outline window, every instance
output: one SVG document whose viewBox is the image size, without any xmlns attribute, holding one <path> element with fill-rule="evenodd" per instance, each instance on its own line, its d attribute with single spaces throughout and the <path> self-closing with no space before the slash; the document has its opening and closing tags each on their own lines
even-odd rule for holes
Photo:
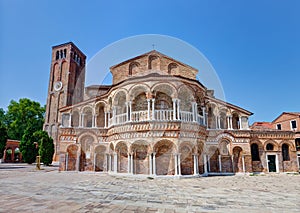
<svg viewBox="0 0 300 213">
<path fill-rule="evenodd" d="M 274 145 L 270 143 L 268 143 L 266 147 L 266 148 L 268 151 L 272 151 L 274 149 Z"/>
<path fill-rule="evenodd" d="M 56 51 L 56 60 L 60 59 L 59 58 L 59 51 Z"/>
<path fill-rule="evenodd" d="M 281 124 L 277 124 L 277 126 L 276 124 L 277 130 L 281 130 Z"/>
<path fill-rule="evenodd" d="M 290 160 L 289 153 L 289 146 L 287 144 L 283 144 L 282 147 L 282 153 L 283 161 L 289 161 Z"/>
<path fill-rule="evenodd" d="M 251 151 L 252 161 L 260 161 L 259 154 L 259 150 L 258 145 L 254 143 L 254 144 L 251 145 Z"/>
<path fill-rule="evenodd" d="M 292 130 L 297 128 L 297 125 L 296 120 L 292 120 L 291 122 L 291 126 Z"/>
</svg>

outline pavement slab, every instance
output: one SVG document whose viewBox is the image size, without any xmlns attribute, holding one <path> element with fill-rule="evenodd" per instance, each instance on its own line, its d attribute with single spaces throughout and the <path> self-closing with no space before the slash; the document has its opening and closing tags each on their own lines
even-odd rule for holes
<svg viewBox="0 0 300 213">
<path fill-rule="evenodd" d="M 159 178 L 150 179 L 146 177 L 126 176 L 113 176 L 101 173 L 85 172 L 59 172 L 56 167 L 42 167 L 42 170 L 36 170 L 35 165 L 17 164 L 0 164 L 0 191 L 1 195 L 0 206 L 0 212 L 99 212 L 103 213 L 108 212 L 122 212 L 126 213 L 133 212 L 161 212 L 165 213 L 192 212 L 300 212 L 299 194 L 300 190 L 300 175 L 294 174 L 273 174 L 248 176 L 250 175 L 238 176 L 189 178 L 185 179 Z"/>
</svg>

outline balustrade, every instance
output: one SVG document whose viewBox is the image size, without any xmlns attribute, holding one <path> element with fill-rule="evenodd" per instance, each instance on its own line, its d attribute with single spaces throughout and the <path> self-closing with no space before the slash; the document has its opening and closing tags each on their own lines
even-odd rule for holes
<svg viewBox="0 0 300 213">
<path fill-rule="evenodd" d="M 106 114 L 104 120 L 105 118 L 105 124 L 104 128 L 110 127 L 114 125 L 118 125 L 123 124 L 129 122 L 134 122 L 155 121 L 172 121 L 191 122 L 196 122 L 201 125 L 204 125 L 204 117 L 198 114 L 195 119 L 193 112 L 181 111 L 180 110 L 179 117 L 175 115 L 177 114 L 176 112 L 174 117 L 174 110 L 154 110 L 154 112 L 151 110 L 145 110 L 143 111 L 133 111 L 129 117 L 127 113 L 118 114 L 111 117 L 110 118 L 109 113 Z M 68 127 L 65 121 L 62 126 L 64 127 Z"/>
<path fill-rule="evenodd" d="M 155 119 L 159 121 L 169 121 L 173 120 L 173 110 L 155 110 Z"/>
<path fill-rule="evenodd" d="M 180 120 L 184 122 L 193 122 L 193 113 L 191 112 L 181 111 L 180 114 Z"/>
<path fill-rule="evenodd" d="M 139 122 L 148 120 L 148 111 L 146 110 L 144 111 L 136 111 L 132 112 L 131 117 L 132 122 Z"/>
</svg>

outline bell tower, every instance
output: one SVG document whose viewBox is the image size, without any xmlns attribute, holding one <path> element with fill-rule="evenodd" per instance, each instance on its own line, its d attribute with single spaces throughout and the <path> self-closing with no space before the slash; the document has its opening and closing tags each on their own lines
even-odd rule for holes
<svg viewBox="0 0 300 213">
<path fill-rule="evenodd" d="M 54 160 L 57 161 L 59 152 L 57 152 L 59 144 L 57 143 L 58 139 L 58 130 L 60 118 L 59 110 L 64 107 L 72 105 L 77 103 L 83 101 L 84 93 L 85 72 L 85 68 L 86 56 L 81 52 L 79 48 L 75 46 L 71 41 L 67 43 L 63 44 L 52 47 L 52 52 L 50 73 L 46 110 L 44 128 L 53 139 L 55 147 L 55 151 Z"/>
</svg>

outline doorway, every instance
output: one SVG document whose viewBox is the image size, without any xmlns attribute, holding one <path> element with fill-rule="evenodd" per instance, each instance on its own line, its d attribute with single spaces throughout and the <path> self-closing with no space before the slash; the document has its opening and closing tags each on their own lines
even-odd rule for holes
<svg viewBox="0 0 300 213">
<path fill-rule="evenodd" d="M 276 163 L 276 155 L 267 155 L 268 169 L 269 172 L 277 172 Z"/>
</svg>

